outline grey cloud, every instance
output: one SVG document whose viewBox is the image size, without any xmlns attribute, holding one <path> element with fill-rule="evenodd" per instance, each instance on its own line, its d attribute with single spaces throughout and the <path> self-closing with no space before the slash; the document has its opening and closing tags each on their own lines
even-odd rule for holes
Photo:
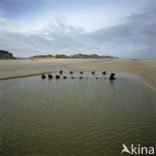
<svg viewBox="0 0 156 156">
<path fill-rule="evenodd" d="M 109 44 L 109 47 L 115 47 L 117 51 L 118 50 L 125 51 L 122 55 L 121 53 L 121 56 L 142 57 L 156 57 L 156 51 L 155 53 L 156 43 L 156 15 L 156 8 L 152 8 L 152 10 L 147 9 L 146 11 L 141 14 L 128 17 L 127 18 L 124 24 L 118 25 L 113 26 L 108 28 L 99 30 L 91 33 L 85 34 L 88 39 L 88 42 L 94 40 L 95 45 L 104 46 L 105 44 L 106 48 Z M 131 51 L 128 51 L 130 47 Z M 124 53 L 127 53 L 126 56 Z M 136 54 L 133 53 L 135 52 Z"/>
<path fill-rule="evenodd" d="M 77 49 L 77 53 L 83 46 L 83 42 L 78 39 L 81 29 L 65 25 L 61 25 L 55 26 L 51 25 L 41 31 L 32 33 L 28 35 L 24 34 L 20 32 L 14 32 L 0 31 L 0 48 L 12 51 L 14 51 L 16 55 L 22 56 L 22 54 L 24 54 L 23 56 L 27 56 L 39 54 L 45 54 L 50 53 L 54 54 L 59 53 L 67 53 L 69 54 Z"/>
<path fill-rule="evenodd" d="M 52 53 L 50 54 L 63 53 L 68 54 L 80 52 L 88 52 L 93 53 L 97 52 L 101 55 L 113 55 L 121 57 L 152 57 L 150 58 L 156 57 L 156 51 L 155 53 L 156 45 L 156 13 L 156 8 L 152 7 L 151 9 L 147 8 L 142 13 L 135 15 L 130 16 L 126 18 L 124 24 L 115 25 L 107 28 L 98 30 L 93 32 L 87 32 L 82 28 L 77 28 L 68 25 L 59 21 L 58 20 L 55 24 L 51 23 L 45 28 L 41 31 L 32 33 L 28 35 L 18 32 L 12 32 L 0 31 L 0 49 L 4 49 L 12 51 L 17 55 L 22 56 L 30 56 L 38 54 L 45 54 Z"/>
</svg>

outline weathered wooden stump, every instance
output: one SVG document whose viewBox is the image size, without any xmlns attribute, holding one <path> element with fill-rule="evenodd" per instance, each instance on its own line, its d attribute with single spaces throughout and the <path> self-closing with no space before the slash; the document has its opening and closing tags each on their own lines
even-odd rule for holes
<svg viewBox="0 0 156 156">
<path fill-rule="evenodd" d="M 83 75 L 83 71 L 81 71 L 80 74 Z"/>
<path fill-rule="evenodd" d="M 109 80 L 115 80 L 116 78 L 115 77 L 115 73 L 111 73 L 110 78 L 109 76 Z"/>
<path fill-rule="evenodd" d="M 70 71 L 71 76 L 73 73 L 73 71 Z"/>
<path fill-rule="evenodd" d="M 50 74 L 48 74 L 48 78 L 51 79 L 54 77 Z"/>
<path fill-rule="evenodd" d="M 95 73 L 95 71 L 92 71 L 93 76 Z"/>
<path fill-rule="evenodd" d="M 44 79 L 46 78 L 45 74 L 41 74 L 41 78 Z"/>
<path fill-rule="evenodd" d="M 59 73 L 61 76 L 63 74 L 63 70 L 60 70 Z"/>
<path fill-rule="evenodd" d="M 106 75 L 106 71 L 103 71 L 102 74 L 105 75 Z"/>
<path fill-rule="evenodd" d="M 57 78 L 55 79 L 60 79 L 60 76 L 58 75 L 54 76 Z"/>
</svg>

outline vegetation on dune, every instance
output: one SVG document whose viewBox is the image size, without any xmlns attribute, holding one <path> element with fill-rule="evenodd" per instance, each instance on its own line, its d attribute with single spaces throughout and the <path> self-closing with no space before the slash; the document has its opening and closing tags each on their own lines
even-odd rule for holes
<svg viewBox="0 0 156 156">
<path fill-rule="evenodd" d="M 80 54 L 76 54 L 68 56 L 63 54 L 56 54 L 55 56 L 51 55 L 39 55 L 31 57 L 32 58 L 69 58 L 67 59 L 72 58 L 115 58 L 111 56 L 100 56 L 96 54 L 86 55 L 88 54 L 82 54 L 78 53 Z"/>
</svg>

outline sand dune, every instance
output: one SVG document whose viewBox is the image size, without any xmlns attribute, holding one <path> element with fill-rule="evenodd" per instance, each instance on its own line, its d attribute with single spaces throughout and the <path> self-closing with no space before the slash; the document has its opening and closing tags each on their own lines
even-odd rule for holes
<svg viewBox="0 0 156 156">
<path fill-rule="evenodd" d="M 0 79 L 4 79 L 32 75 L 38 74 L 46 72 L 52 72 L 61 70 L 65 71 L 69 72 L 68 71 L 72 70 L 76 72 L 83 70 L 83 71 L 88 72 L 95 70 L 95 71 L 100 72 L 104 70 L 111 72 L 125 72 L 137 74 L 141 75 L 147 83 L 156 88 L 156 59 L 122 59 L 114 58 L 112 59 L 34 59 L 4 60 L 0 60 Z"/>
</svg>

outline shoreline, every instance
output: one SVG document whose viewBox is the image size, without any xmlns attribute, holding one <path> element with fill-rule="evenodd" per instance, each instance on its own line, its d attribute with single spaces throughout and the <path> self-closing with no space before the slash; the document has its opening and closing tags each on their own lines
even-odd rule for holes
<svg viewBox="0 0 156 156">
<path fill-rule="evenodd" d="M 87 72 L 95 71 L 98 72 L 106 71 L 107 72 L 121 72 L 135 74 L 140 75 L 148 86 L 153 87 L 151 88 L 156 89 L 156 59 L 122 59 L 114 58 L 112 59 L 60 59 L 41 59 L 13 60 L 0 60 L 0 80 L 14 79 L 17 78 L 28 77 L 42 74 L 43 73 L 56 72 L 62 70 L 65 72 L 73 71 L 76 72 L 82 71 Z"/>
<path fill-rule="evenodd" d="M 0 78 L 0 81 L 11 80 L 12 79 L 25 78 L 34 76 L 38 76 L 42 74 L 48 74 L 49 72 L 45 73 L 40 73 L 28 75 L 24 75 L 13 77 Z M 141 79 L 145 85 L 155 91 L 156 91 L 156 87 L 151 86 L 151 84 L 150 84 L 146 81 L 145 80 L 141 75 L 133 73 L 123 72 L 119 72 L 121 73 L 134 74 L 141 77 L 143 79 Z M 109 72 L 108 70 L 107 72 Z"/>
</svg>

